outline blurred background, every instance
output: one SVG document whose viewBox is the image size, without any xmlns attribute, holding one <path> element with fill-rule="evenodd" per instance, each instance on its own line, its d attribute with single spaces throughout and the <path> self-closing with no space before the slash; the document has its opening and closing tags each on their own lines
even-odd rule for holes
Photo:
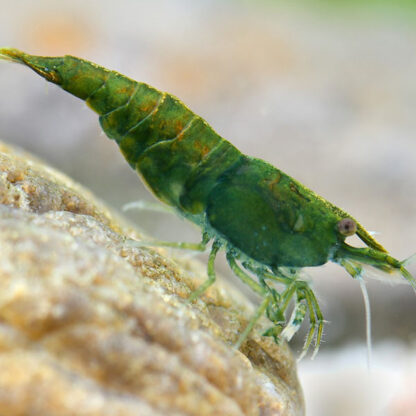
<svg viewBox="0 0 416 416">
<path fill-rule="evenodd" d="M 0 45 L 17 47 L 32 54 L 80 56 L 174 94 L 210 123 L 216 131 L 246 153 L 267 160 L 354 216 L 369 230 L 378 232 L 377 238 L 396 258 L 403 259 L 416 252 L 416 4 L 412 1 L 332 1 L 222 0 L 92 0 L 88 1 L 22 0 L 15 2 L 0 0 Z M 372 370 L 368 375 L 366 364 L 364 311 L 359 286 L 340 266 L 328 265 L 308 270 L 328 323 L 325 328 L 324 342 L 315 360 L 304 359 L 299 365 L 299 374 L 304 390 L 308 416 L 361 415 L 416 416 L 416 298 L 410 287 L 369 282 L 368 287 L 372 307 L 374 348 Z M 127 202 L 153 199 L 119 153 L 114 143 L 106 138 L 99 128 L 97 116 L 78 100 L 38 77 L 22 66 L 0 62 L 0 139 L 32 152 L 92 190 L 99 197 L 118 210 Z M 135 211 L 127 214 L 143 230 L 159 239 L 198 241 L 200 233 L 180 220 L 155 213 Z M 302 348 L 302 332 L 292 344 L 296 354 Z M 219 263 L 222 274 L 233 279 L 231 272 Z M 408 268 L 416 276 L 416 263 Z"/>
</svg>

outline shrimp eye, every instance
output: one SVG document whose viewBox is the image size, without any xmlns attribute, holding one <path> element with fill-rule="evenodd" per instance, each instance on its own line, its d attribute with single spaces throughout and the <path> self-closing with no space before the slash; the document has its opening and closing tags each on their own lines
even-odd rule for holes
<svg viewBox="0 0 416 416">
<path fill-rule="evenodd" d="M 338 230 L 342 235 L 346 236 L 350 236 L 355 234 L 357 230 L 357 226 L 355 221 L 349 218 L 345 218 L 338 222 L 337 226 Z"/>
</svg>

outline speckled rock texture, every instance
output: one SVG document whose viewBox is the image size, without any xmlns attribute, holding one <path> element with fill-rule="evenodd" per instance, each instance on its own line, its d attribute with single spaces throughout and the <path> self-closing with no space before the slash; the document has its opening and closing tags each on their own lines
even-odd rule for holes
<svg viewBox="0 0 416 416">
<path fill-rule="evenodd" d="M 165 252 L 131 246 L 131 238 L 140 236 L 124 220 L 113 214 L 84 189 L 66 177 L 19 150 L 0 143 L 0 415 L 14 416 L 21 415 L 133 415 L 137 416 L 180 415 L 248 415 L 303 415 L 302 393 L 297 378 L 295 361 L 287 345 L 278 346 L 255 330 L 238 352 L 232 346 L 252 311 L 252 306 L 235 290 L 220 282 L 192 305 L 187 302 L 187 296 L 205 277 L 205 266 L 193 261 L 168 258 Z"/>
</svg>

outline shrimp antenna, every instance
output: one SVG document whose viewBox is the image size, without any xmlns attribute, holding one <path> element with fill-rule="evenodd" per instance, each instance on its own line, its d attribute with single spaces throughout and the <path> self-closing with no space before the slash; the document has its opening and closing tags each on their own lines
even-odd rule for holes
<svg viewBox="0 0 416 416">
<path fill-rule="evenodd" d="M 367 365 L 369 371 L 371 367 L 372 351 L 371 325 L 371 311 L 369 298 L 368 293 L 365 282 L 360 276 L 358 279 L 362 293 L 364 302 L 365 309 L 366 325 L 366 333 L 367 355 Z"/>
</svg>

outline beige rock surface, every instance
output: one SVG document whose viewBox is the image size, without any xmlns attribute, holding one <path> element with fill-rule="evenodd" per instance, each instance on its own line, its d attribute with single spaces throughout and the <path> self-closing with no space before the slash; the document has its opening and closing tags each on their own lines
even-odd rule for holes
<svg viewBox="0 0 416 416">
<path fill-rule="evenodd" d="M 254 332 L 238 352 L 231 346 L 250 315 L 251 307 L 238 293 L 220 282 L 198 301 L 188 305 L 186 298 L 204 277 L 205 268 L 195 262 L 169 259 L 156 251 L 132 246 L 128 237 L 137 236 L 132 228 L 114 215 L 84 189 L 66 177 L 22 152 L 0 143 L 0 415 L 199 415 L 303 415 L 303 399 L 292 354 L 286 345 L 278 346 Z"/>
</svg>

